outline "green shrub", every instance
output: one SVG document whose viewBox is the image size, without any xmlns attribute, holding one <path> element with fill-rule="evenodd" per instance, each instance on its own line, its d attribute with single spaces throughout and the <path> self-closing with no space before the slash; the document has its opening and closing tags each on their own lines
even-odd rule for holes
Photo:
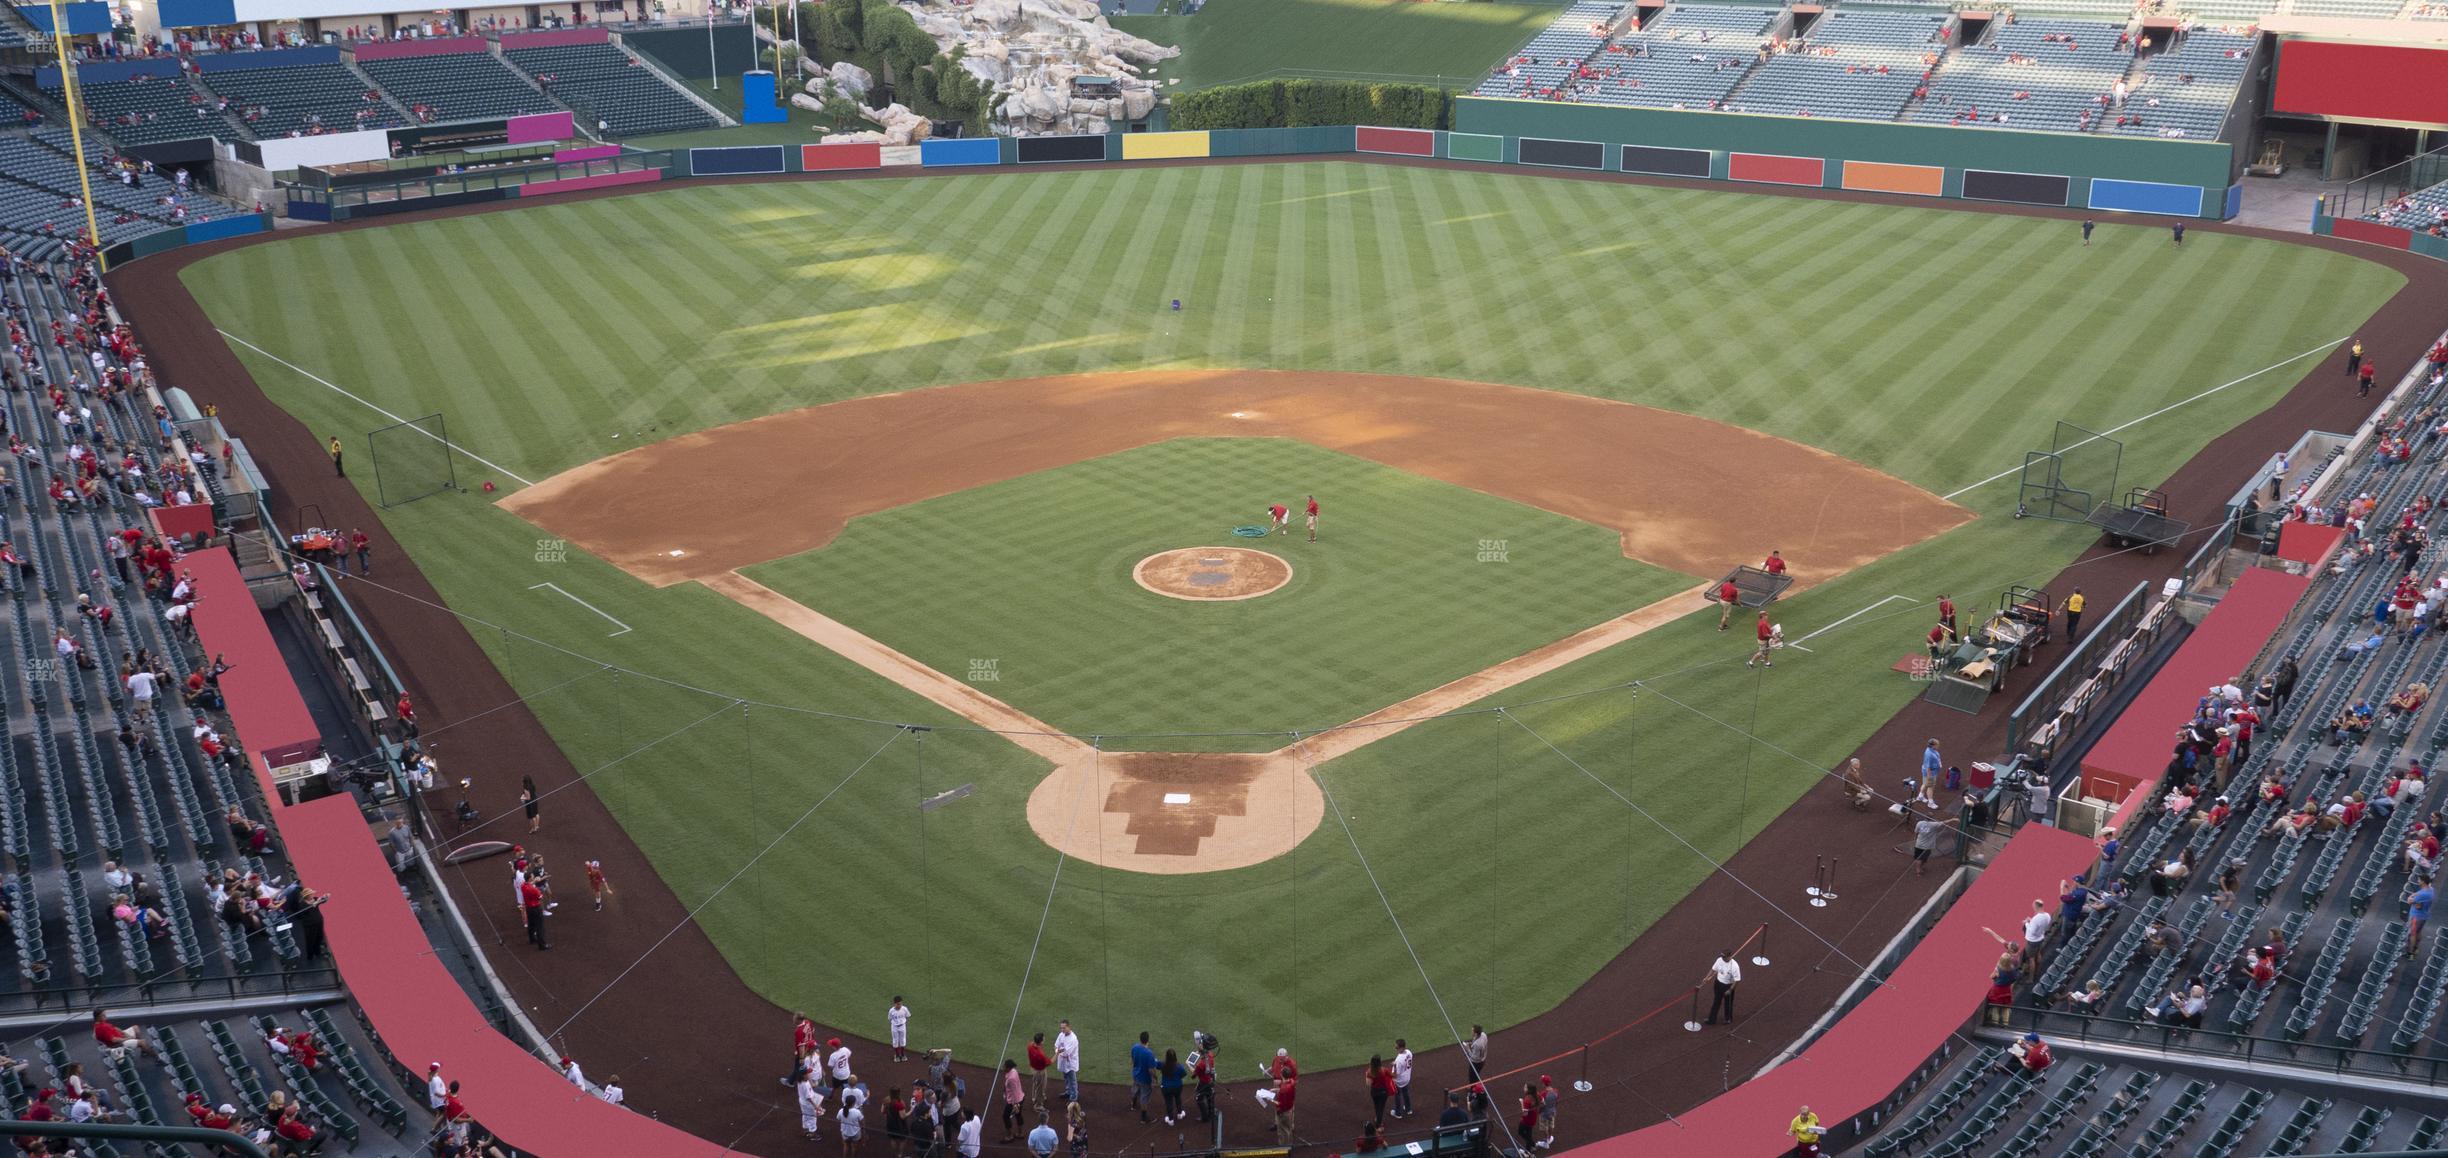
<svg viewBox="0 0 2448 1158">
<path fill-rule="evenodd" d="M 1174 96 L 1170 103 L 1172 128 L 1184 130 L 1360 125 L 1446 130 L 1451 124 L 1452 92 L 1426 85 L 1335 80 L 1295 79 L 1260 81 L 1214 87 Z"/>
</svg>

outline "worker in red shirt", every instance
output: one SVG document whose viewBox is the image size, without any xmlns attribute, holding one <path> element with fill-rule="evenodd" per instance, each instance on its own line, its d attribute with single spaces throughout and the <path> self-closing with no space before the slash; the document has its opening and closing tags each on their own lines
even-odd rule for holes
<svg viewBox="0 0 2448 1158">
<path fill-rule="evenodd" d="M 1746 666 L 1773 666 L 1768 657 L 1776 631 L 1770 621 L 1768 612 L 1764 609 L 1759 613 L 1756 625 L 1756 635 L 1757 645 L 1753 654 L 1746 662 Z"/>
<path fill-rule="evenodd" d="M 1273 529 L 1279 534 L 1288 534 L 1288 526 L 1289 508 L 1281 503 L 1269 504 L 1267 509 Z"/>
<path fill-rule="evenodd" d="M 1780 551 L 1772 550 L 1763 564 L 1762 569 L 1772 575 L 1784 575 L 1787 569 L 1787 563 L 1782 559 Z"/>
<path fill-rule="evenodd" d="M 1306 497 L 1306 506 L 1305 511 L 1309 542 L 1316 542 L 1319 513 L 1319 505 L 1313 494 Z"/>
<path fill-rule="evenodd" d="M 2357 373 L 2358 397 L 2367 396 L 2374 383 L 2375 378 L 2376 366 L 2373 362 L 2365 361 Z"/>
<path fill-rule="evenodd" d="M 1950 594 L 1942 594 L 1938 598 L 1938 615 L 1940 624 L 1950 633 L 1957 631 L 1956 616 L 1956 609 Z"/>
<path fill-rule="evenodd" d="M 546 914 L 543 893 L 532 879 L 521 881 L 519 889 L 529 940 L 540 950 L 549 950 L 549 944 L 545 929 Z"/>
<path fill-rule="evenodd" d="M 1716 594 L 1721 604 L 1721 615 L 1718 630 L 1722 632 L 1728 629 L 1732 612 L 1738 604 L 1740 596 L 1740 589 L 1733 579 L 1729 578 L 1721 582 Z"/>
</svg>

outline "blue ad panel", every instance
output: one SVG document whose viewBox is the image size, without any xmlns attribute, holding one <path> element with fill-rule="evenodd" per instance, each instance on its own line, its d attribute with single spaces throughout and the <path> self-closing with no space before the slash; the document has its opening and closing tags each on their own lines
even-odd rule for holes
<svg viewBox="0 0 2448 1158">
<path fill-rule="evenodd" d="M 2204 190 L 2200 187 L 2118 179 L 2097 178 L 2090 182 L 2088 206 L 2095 209 L 2194 217 L 2201 215 Z"/>
<path fill-rule="evenodd" d="M 688 149 L 690 173 L 697 176 L 741 174 L 758 174 L 781 173 L 785 171 L 785 147 L 780 145 Z"/>
<path fill-rule="evenodd" d="M 264 231 L 264 226 L 260 217 L 252 215 L 240 215 L 217 220 L 189 224 L 186 228 L 186 242 L 192 244 L 234 237 L 246 236 Z"/>
<path fill-rule="evenodd" d="M 2241 184 L 2229 186 L 2222 220 L 2232 220 L 2240 214 L 2242 206 L 2244 189 Z"/>
<path fill-rule="evenodd" d="M 112 25 L 108 4 L 101 1 L 63 4 L 68 33 L 73 34 L 93 34 L 110 32 Z M 53 32 L 50 9 L 42 4 L 17 7 L 17 12 L 39 31 L 47 35 Z"/>
<path fill-rule="evenodd" d="M 138 77 L 175 78 L 182 74 L 178 59 L 167 57 L 136 60 L 79 62 L 78 73 L 81 83 L 108 83 L 133 79 Z M 35 70 L 36 83 L 42 88 L 58 88 L 62 86 L 60 70 L 57 66 L 44 66 Z"/>
<path fill-rule="evenodd" d="M 236 20 L 234 0 L 160 0 L 157 10 L 162 26 L 174 28 L 195 27 L 234 24 Z"/>
<path fill-rule="evenodd" d="M 953 139 L 931 139 L 921 142 L 921 164 L 926 167 L 995 165 L 1001 163 L 1001 146 L 997 137 L 985 137 Z"/>
<path fill-rule="evenodd" d="M 327 222 L 331 220 L 331 208 L 328 202 L 291 200 L 287 205 L 288 215 L 291 219 L 321 221 Z"/>
</svg>

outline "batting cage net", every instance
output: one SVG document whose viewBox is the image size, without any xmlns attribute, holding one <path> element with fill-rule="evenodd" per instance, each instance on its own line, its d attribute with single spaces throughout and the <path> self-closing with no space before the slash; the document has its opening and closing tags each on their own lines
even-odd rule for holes
<svg viewBox="0 0 2448 1158">
<path fill-rule="evenodd" d="M 2017 516 L 2076 522 L 2087 521 L 2101 503 L 2115 501 L 2123 443 L 2071 423 L 2057 421 L 2049 450 L 2028 452 L 2021 476 Z"/>
<path fill-rule="evenodd" d="M 381 506 L 388 508 L 456 488 L 454 455 L 442 414 L 437 413 L 373 430 L 369 435 L 369 454 Z"/>
</svg>

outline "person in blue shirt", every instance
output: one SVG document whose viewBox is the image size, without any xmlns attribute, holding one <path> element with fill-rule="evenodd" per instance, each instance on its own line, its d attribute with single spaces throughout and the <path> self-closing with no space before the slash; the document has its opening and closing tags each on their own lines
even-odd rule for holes
<svg viewBox="0 0 2448 1158">
<path fill-rule="evenodd" d="M 1154 1097 L 1154 1079 L 1158 1064 L 1156 1055 L 1149 1044 L 1149 1033 L 1142 1031 L 1130 1052 L 1133 1088 L 1131 1105 L 1141 1114 L 1143 1123 L 1153 1121 L 1147 1109 Z"/>
<path fill-rule="evenodd" d="M 1919 790 L 1916 795 L 1923 803 L 1934 805 L 1935 785 L 1944 772 L 1944 764 L 1940 752 L 1939 742 L 1935 737 L 1928 741 L 1921 761 Z"/>
<path fill-rule="evenodd" d="M 2407 952 L 2409 957 L 2415 956 L 2420 950 L 2420 939 L 2428 918 L 2428 913 L 2435 896 L 2432 881 L 2427 877 L 2419 880 L 2417 888 L 2410 897 L 2408 905 L 2409 926 Z"/>
<path fill-rule="evenodd" d="M 1026 1142 L 1027 1148 L 1035 1158 L 1051 1158 L 1059 1142 L 1058 1136 L 1041 1111 L 1039 1124 L 1027 1135 Z"/>
</svg>

